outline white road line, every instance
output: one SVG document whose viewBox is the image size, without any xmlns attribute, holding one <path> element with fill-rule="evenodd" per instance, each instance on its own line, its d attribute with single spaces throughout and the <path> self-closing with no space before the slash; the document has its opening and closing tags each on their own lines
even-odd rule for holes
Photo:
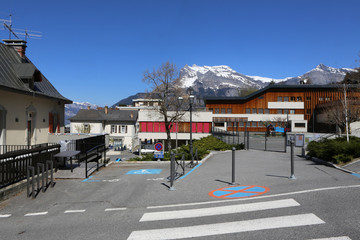
<svg viewBox="0 0 360 240">
<path fill-rule="evenodd" d="M 352 239 L 347 236 L 341 236 L 339 237 L 334 237 L 326 238 L 314 239 L 310 239 L 313 240 L 350 240 Z"/>
<path fill-rule="evenodd" d="M 222 234 L 226 234 L 271 229 L 291 227 L 321 224 L 326 223 L 313 214 L 301 214 L 297 215 L 276 217 L 258 219 L 252 220 L 223 223 L 210 224 L 194 226 L 171 228 L 147 230 L 136 231 L 132 232 L 128 238 L 128 240 L 153 240 L 176 239 L 209 236 Z"/>
<path fill-rule="evenodd" d="M 11 214 L 0 214 L 0 218 L 6 218 L 11 216 Z"/>
<path fill-rule="evenodd" d="M 149 221 L 167 220 L 174 219 L 179 219 L 199 217 L 209 216 L 238 213 L 254 211 L 282 208 L 300 206 L 300 204 L 293 199 L 282 199 L 284 200 L 279 200 L 263 202 L 244 204 L 216 207 L 195 209 L 172 211 L 166 211 L 149 213 L 145 213 L 140 220 L 140 222 Z"/>
<path fill-rule="evenodd" d="M 63 213 L 82 213 L 86 211 L 87 210 L 67 210 Z"/>
<path fill-rule="evenodd" d="M 146 208 L 151 209 L 166 208 L 177 207 L 192 206 L 201 205 L 214 204 L 228 202 L 245 201 L 257 199 L 262 199 L 276 197 L 286 196 L 300 194 L 314 192 L 330 190 L 344 189 L 351 188 L 360 188 L 360 185 L 352 185 L 348 186 L 341 186 L 324 188 L 312 189 L 300 191 L 284 193 L 269 195 L 261 196 L 246 198 L 233 199 L 219 200 L 214 201 L 198 202 L 193 203 L 175 204 L 166 205 L 154 206 L 149 206 Z"/>
<path fill-rule="evenodd" d="M 109 208 L 105 209 L 105 211 L 122 211 L 127 209 L 125 208 Z"/>
<path fill-rule="evenodd" d="M 45 215 L 49 213 L 47 212 L 38 212 L 36 213 L 28 213 L 24 215 L 25 217 L 30 216 L 36 216 Z"/>
</svg>

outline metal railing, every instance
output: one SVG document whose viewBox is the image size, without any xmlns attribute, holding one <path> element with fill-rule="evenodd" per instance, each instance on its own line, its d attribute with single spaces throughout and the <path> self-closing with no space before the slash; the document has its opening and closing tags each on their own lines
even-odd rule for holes
<svg viewBox="0 0 360 240">
<path fill-rule="evenodd" d="M 28 150 L 43 147 L 57 145 L 54 143 L 41 143 L 43 144 L 29 145 L 0 145 L 0 155 L 3 154 L 17 152 L 23 150 Z"/>
<path fill-rule="evenodd" d="M 87 179 L 89 175 L 96 170 L 99 171 L 100 166 L 99 161 L 99 160 L 103 159 L 103 165 L 105 168 L 106 164 L 106 152 L 107 148 L 106 148 L 105 144 L 100 144 L 85 152 L 85 154 L 80 155 L 79 159 L 79 162 L 85 162 L 85 175 Z M 88 163 L 93 163 L 96 162 L 96 166 L 95 164 L 90 164 Z"/>
<path fill-rule="evenodd" d="M 45 143 L 43 147 L 37 147 L 32 149 L 28 149 L 20 150 L 16 152 L 9 152 L 5 154 L 0 155 L 0 188 L 4 187 L 27 178 L 27 167 L 30 166 L 37 167 L 37 164 L 40 163 L 45 164 L 47 160 L 53 161 L 53 155 L 60 151 L 60 145 L 58 144 L 49 145 Z"/>
</svg>

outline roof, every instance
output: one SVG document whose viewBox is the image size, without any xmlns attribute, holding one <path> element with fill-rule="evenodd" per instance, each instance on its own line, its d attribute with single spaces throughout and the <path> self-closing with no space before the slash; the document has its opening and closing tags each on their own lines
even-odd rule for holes
<svg viewBox="0 0 360 240">
<path fill-rule="evenodd" d="M 294 90 L 302 91 L 307 90 L 328 89 L 337 89 L 340 87 L 336 84 L 332 85 L 285 85 L 280 85 L 272 84 L 268 86 L 250 94 L 246 96 L 242 97 L 206 97 L 204 98 L 205 102 L 208 101 L 214 100 L 218 101 L 237 100 L 248 100 L 253 97 L 256 96 L 260 95 L 272 89 L 278 91 L 285 90 L 283 91 Z"/>
<path fill-rule="evenodd" d="M 108 114 L 105 114 L 105 109 L 80 109 L 76 115 L 68 119 L 72 122 L 87 121 L 104 121 L 125 122 L 129 122 L 134 123 L 137 121 L 138 113 L 137 111 L 131 110 L 108 109 Z"/>
<path fill-rule="evenodd" d="M 65 101 L 65 103 L 72 103 L 72 101 L 66 98 L 59 93 L 52 84 L 48 81 L 46 77 L 42 75 L 32 62 L 26 57 L 22 58 L 13 47 L 0 43 L 0 88 L 23 93 L 26 94 L 44 97 L 53 98 L 59 100 Z M 23 79 L 32 79 L 34 75 L 39 75 L 35 80 L 33 89 L 30 88 L 28 84 L 24 84 Z"/>
</svg>

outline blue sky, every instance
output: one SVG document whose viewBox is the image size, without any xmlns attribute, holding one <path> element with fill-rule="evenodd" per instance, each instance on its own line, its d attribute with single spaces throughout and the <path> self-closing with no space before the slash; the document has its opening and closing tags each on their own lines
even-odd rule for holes
<svg viewBox="0 0 360 240">
<path fill-rule="evenodd" d="M 243 74 L 274 78 L 281 78 L 301 75 L 322 63 L 328 66 L 353 68 L 359 66 L 360 38 L 360 1 L 356 0 L 285 0 L 233 0 L 141 0 L 124 1 L 120 0 L 111 0 L 96 1 L 92 0 L 52 1 L 7 0 L 2 2 L 0 9 L 0 19 L 7 19 L 10 12 L 13 16 L 13 27 L 41 31 L 43 35 L 42 40 L 28 39 L 27 55 L 40 70 L 64 96 L 74 101 L 82 102 L 87 101 L 101 106 L 111 105 L 124 98 L 142 91 L 149 90 L 149 86 L 142 82 L 142 74 L 147 69 L 152 69 L 169 60 L 181 68 L 186 64 L 203 66 L 226 65 Z M 8 33 L 1 27 L 0 35 L 1 39 L 8 38 Z"/>
</svg>

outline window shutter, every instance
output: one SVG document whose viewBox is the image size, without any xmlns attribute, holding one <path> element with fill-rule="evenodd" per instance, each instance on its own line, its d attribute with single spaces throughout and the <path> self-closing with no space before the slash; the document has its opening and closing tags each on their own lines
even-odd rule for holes
<svg viewBox="0 0 360 240">
<path fill-rule="evenodd" d="M 60 133 L 60 116 L 61 115 L 57 114 L 57 119 L 58 117 L 57 122 L 57 133 Z"/>
<path fill-rule="evenodd" d="M 53 120 L 53 114 L 51 113 L 49 113 L 49 133 L 53 133 L 53 122 L 54 118 Z"/>
</svg>

